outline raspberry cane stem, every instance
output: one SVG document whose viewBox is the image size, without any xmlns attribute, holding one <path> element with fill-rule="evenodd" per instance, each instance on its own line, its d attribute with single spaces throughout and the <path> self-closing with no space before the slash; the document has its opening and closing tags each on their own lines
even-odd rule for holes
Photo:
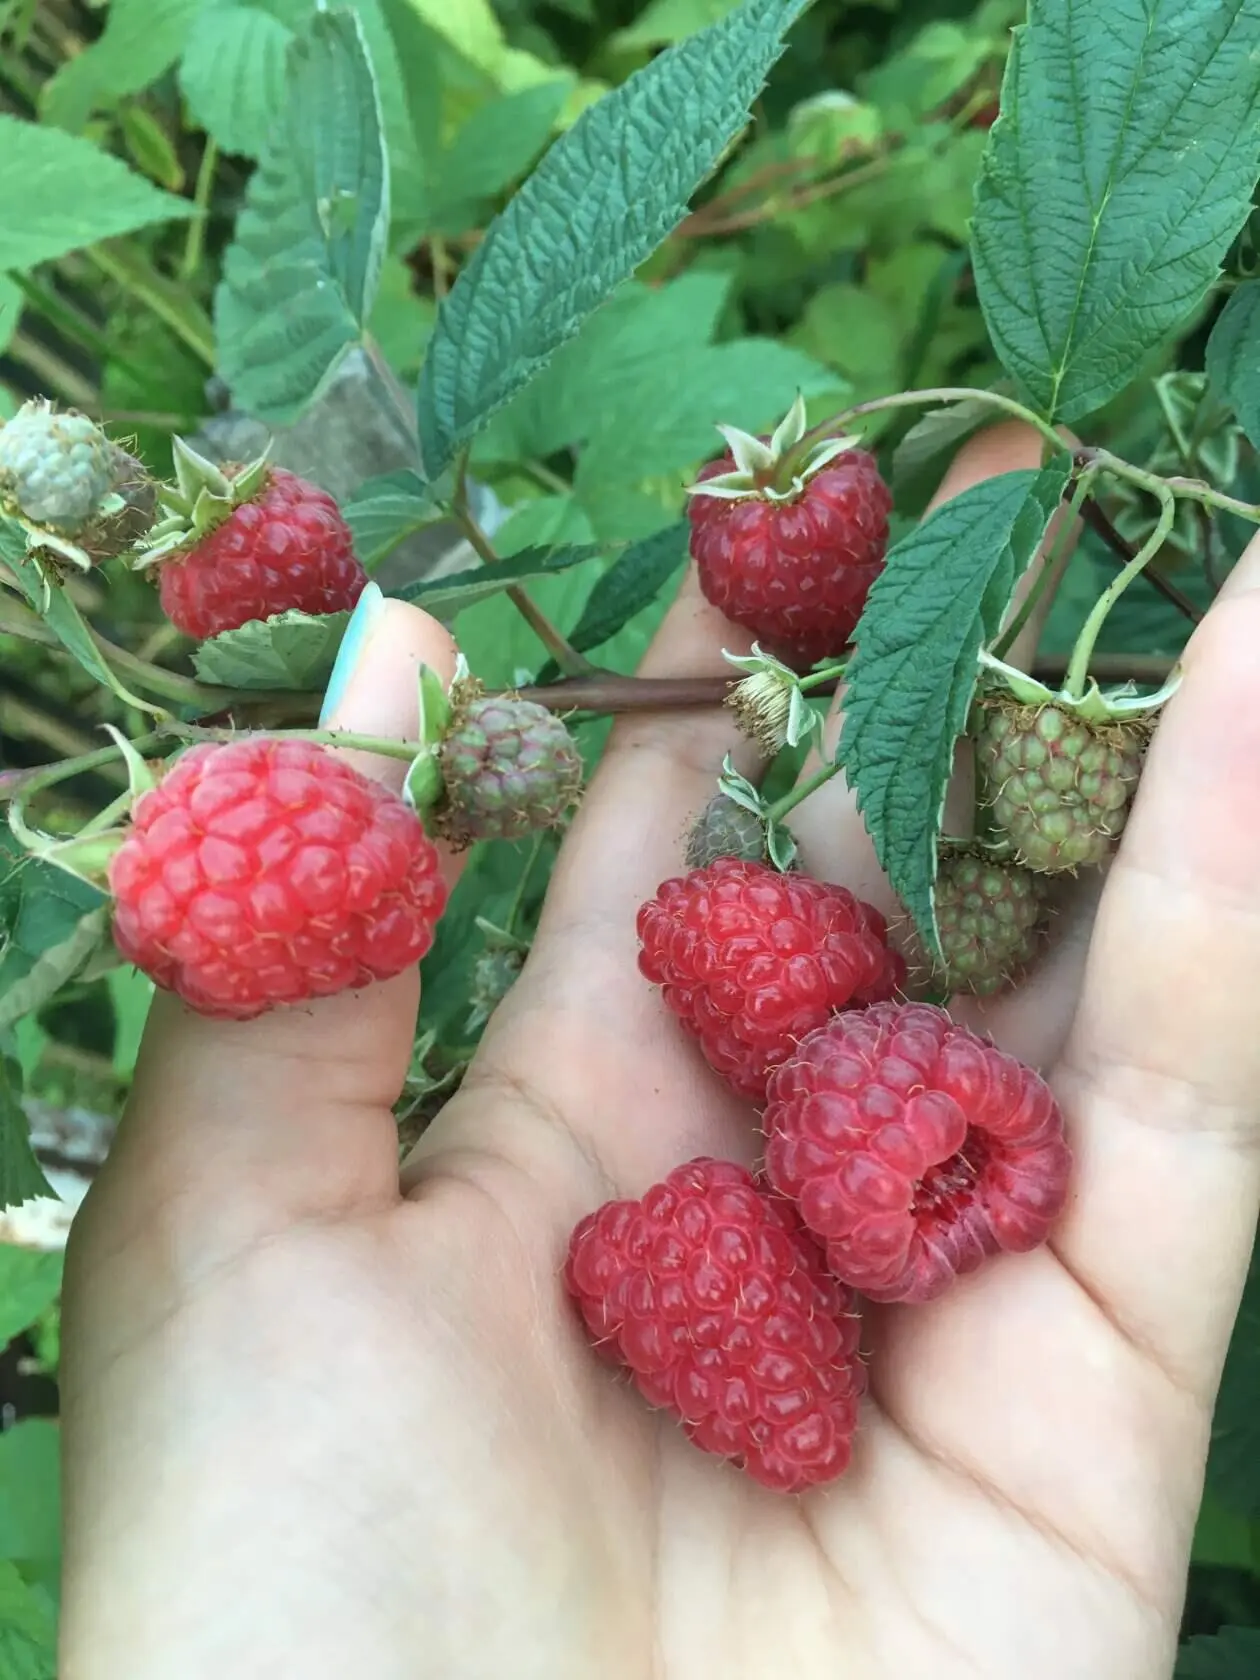
<svg viewBox="0 0 1260 1680">
<path fill-rule="evenodd" d="M 571 645 L 519 585 L 508 585 L 506 592 L 513 605 L 533 631 L 562 672 L 571 677 L 592 675 L 597 668 Z M 496 551 L 472 512 L 467 493 L 467 467 L 468 453 L 465 449 L 458 462 L 451 511 L 470 545 L 487 566 L 502 564 L 502 558 Z"/>
<path fill-rule="evenodd" d="M 995 657 L 1004 659 L 1046 594 L 1055 584 L 1074 536 L 1074 530 L 1083 505 L 1092 490 L 1093 470 L 1087 467 L 1078 478 L 1063 521 L 1049 550 L 1043 557 L 1040 572 L 1020 607 L 991 649 Z"/>
</svg>

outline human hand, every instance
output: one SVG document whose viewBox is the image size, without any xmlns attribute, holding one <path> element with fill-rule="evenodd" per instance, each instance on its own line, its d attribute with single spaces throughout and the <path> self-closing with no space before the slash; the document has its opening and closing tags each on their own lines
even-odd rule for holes
<svg viewBox="0 0 1260 1680">
<path fill-rule="evenodd" d="M 66 1497 L 62 1680 L 269 1676 L 546 1680 L 972 1680 L 1165 1680 L 1170 1671 L 1214 1393 L 1256 1226 L 1260 1051 L 1252 1021 L 1260 946 L 1260 546 L 1253 548 L 1190 649 L 1095 920 L 1084 914 L 1027 987 L 981 1012 L 998 1040 L 1051 1074 L 1078 1159 L 1070 1207 L 1045 1250 L 996 1261 L 930 1306 L 870 1310 L 871 1384 L 850 1473 L 800 1500 L 772 1494 L 700 1453 L 591 1356 L 558 1279 L 568 1233 L 580 1215 L 701 1153 L 754 1158 L 754 1115 L 723 1090 L 635 970 L 635 908 L 680 862 L 680 836 L 735 741 L 727 714 L 682 714 L 621 724 L 564 849 L 527 970 L 493 1018 L 470 1074 L 398 1176 L 393 1115 L 415 1026 L 415 976 L 241 1025 L 199 1020 L 159 995 L 121 1136 L 71 1235 L 64 1320 Z M 409 734 L 416 660 L 450 672 L 454 651 L 434 623 L 396 603 L 377 620 L 334 721 L 363 732 Z M 792 815 L 810 872 L 888 901 L 848 795 L 832 782 Z M 686 590 L 647 658 L 654 675 L 721 671 L 732 629 Z M 1036 460 L 1036 440 L 1004 426 L 964 451 L 946 489 Z"/>
</svg>

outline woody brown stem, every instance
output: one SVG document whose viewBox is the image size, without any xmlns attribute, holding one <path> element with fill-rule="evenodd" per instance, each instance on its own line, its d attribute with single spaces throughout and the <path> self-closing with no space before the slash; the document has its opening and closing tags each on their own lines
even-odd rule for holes
<svg viewBox="0 0 1260 1680">
<path fill-rule="evenodd" d="M 600 674 L 517 691 L 522 699 L 531 700 L 552 710 L 612 714 L 719 706 L 740 677 L 717 676 L 686 678 L 649 678 Z M 1102 655 L 1091 661 L 1091 672 L 1103 683 L 1133 682 L 1161 685 L 1175 663 L 1167 658 L 1152 656 Z M 1053 656 L 1034 661 L 1032 675 L 1052 682 L 1066 674 L 1067 656 Z M 811 694 L 826 696 L 834 693 L 839 680 L 834 678 L 811 689 Z"/>
</svg>

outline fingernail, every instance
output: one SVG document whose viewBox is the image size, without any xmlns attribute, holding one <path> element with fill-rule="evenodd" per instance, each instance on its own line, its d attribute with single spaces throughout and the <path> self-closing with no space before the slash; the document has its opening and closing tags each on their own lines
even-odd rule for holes
<svg viewBox="0 0 1260 1680">
<path fill-rule="evenodd" d="M 339 707 L 368 640 L 385 607 L 385 597 L 376 582 L 368 582 L 350 618 L 327 686 L 319 720 L 320 728 L 324 727 Z"/>
</svg>

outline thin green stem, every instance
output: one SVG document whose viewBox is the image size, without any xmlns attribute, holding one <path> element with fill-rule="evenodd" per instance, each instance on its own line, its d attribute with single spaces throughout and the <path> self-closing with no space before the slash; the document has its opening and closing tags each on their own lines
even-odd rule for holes
<svg viewBox="0 0 1260 1680">
<path fill-rule="evenodd" d="M 1087 468 L 1077 480 L 1067 511 L 1049 551 L 1044 557 L 1040 572 L 1017 612 L 990 650 L 996 658 L 1004 658 L 1053 586 L 1074 536 L 1075 527 L 1091 488 L 1092 473 Z"/>
<path fill-rule="evenodd" d="M 769 822 L 780 822 L 798 805 L 836 776 L 842 768 L 838 760 L 823 765 L 767 808 L 765 815 Z"/>
<path fill-rule="evenodd" d="M 557 495 L 568 496 L 572 493 L 572 484 L 542 462 L 535 460 L 529 460 L 521 463 L 522 470 L 541 487 Z"/>
<path fill-rule="evenodd" d="M 830 684 L 835 684 L 843 679 L 847 666 L 847 661 L 825 666 L 798 679 L 797 686 L 802 693 Z"/>
<path fill-rule="evenodd" d="M 202 310 L 191 301 L 182 282 L 172 282 L 155 269 L 147 259 L 124 241 L 113 244 L 105 243 L 86 248 L 85 255 L 109 278 L 144 304 L 210 369 L 214 367 L 214 342 L 212 326 Z"/>
<path fill-rule="evenodd" d="M 504 932 L 516 939 L 516 922 L 521 910 L 526 889 L 540 853 L 545 835 L 541 831 L 535 834 L 529 855 L 517 885 L 504 925 Z"/>
<path fill-rule="evenodd" d="M 14 272 L 12 278 L 33 308 L 69 339 L 78 343 L 102 360 L 112 362 L 140 381 L 150 376 L 113 347 L 106 336 L 76 308 L 66 302 L 51 288 L 32 276 Z"/>
<path fill-rule="evenodd" d="M 1174 496 L 1193 500 L 1205 506 L 1233 513 L 1251 523 L 1260 524 L 1260 505 L 1246 503 L 1218 492 L 1202 481 L 1187 478 L 1173 477 L 1163 481 Z"/>
<path fill-rule="evenodd" d="M 806 441 L 832 436 L 843 430 L 849 422 L 876 413 L 908 407 L 952 403 L 972 400 L 988 404 L 1022 421 L 1038 431 L 1055 452 L 1064 452 L 1068 447 L 1049 422 L 1016 400 L 991 391 L 960 387 L 940 387 L 900 393 L 869 400 L 844 409 L 812 429 L 806 435 Z"/>
<path fill-rule="evenodd" d="M 1246 503 L 1217 491 L 1201 480 L 1177 476 L 1165 478 L 1138 467 L 1104 449 L 1087 449 L 1076 452 L 1078 463 L 1093 463 L 1158 497 L 1166 490 L 1176 497 L 1192 500 L 1213 508 L 1232 513 L 1254 524 L 1260 524 L 1260 505 Z"/>
<path fill-rule="evenodd" d="M 409 762 L 426 750 L 424 743 L 343 731 L 312 729 L 275 729 L 264 732 L 268 739 L 304 741 L 331 747 L 349 748 Z M 175 721 L 163 725 L 159 733 L 163 737 L 175 737 L 192 742 L 230 743 L 242 739 L 240 731 L 229 728 L 207 727 Z"/>
<path fill-rule="evenodd" d="M 598 668 L 577 651 L 541 611 L 521 586 L 512 584 L 505 591 L 515 608 L 541 642 L 563 674 L 570 677 L 594 675 Z M 460 457 L 456 470 L 452 513 L 470 545 L 486 566 L 498 566 L 502 561 L 471 511 L 467 488 L 467 450 Z"/>
<path fill-rule="evenodd" d="M 1077 698 L 1084 696 L 1093 651 L 1107 616 L 1124 591 L 1162 547 L 1175 520 L 1176 500 L 1162 480 L 1154 479 L 1155 493 L 1161 501 L 1160 515 L 1152 535 L 1128 564 L 1116 576 L 1091 611 L 1073 649 L 1063 685 L 1067 695 Z"/>
<path fill-rule="evenodd" d="M 122 757 L 121 747 L 112 742 L 107 745 L 87 753 L 63 759 L 36 769 L 21 788 L 23 803 L 28 803 L 32 795 L 71 777 L 94 772 L 106 768 Z M 162 746 L 166 730 L 162 729 L 135 739 L 130 744 L 143 756 L 158 750 Z"/>
<path fill-rule="evenodd" d="M 128 787 L 77 831 L 76 838 L 85 838 L 102 833 L 109 828 L 129 811 L 133 801 L 132 790 Z"/>
<path fill-rule="evenodd" d="M 235 691 L 215 688 L 148 662 L 109 641 L 94 630 L 91 635 L 98 649 L 109 665 L 121 676 L 152 693 L 177 702 L 201 706 L 208 710 L 222 710 L 229 702 Z M 256 691 L 250 697 L 257 698 Z"/>
<path fill-rule="evenodd" d="M 203 257 L 210 202 L 219 158 L 219 149 L 213 138 L 208 138 L 201 157 L 195 184 L 193 201 L 196 213 L 189 223 L 180 270 L 183 280 L 189 280 L 196 275 Z"/>
</svg>

